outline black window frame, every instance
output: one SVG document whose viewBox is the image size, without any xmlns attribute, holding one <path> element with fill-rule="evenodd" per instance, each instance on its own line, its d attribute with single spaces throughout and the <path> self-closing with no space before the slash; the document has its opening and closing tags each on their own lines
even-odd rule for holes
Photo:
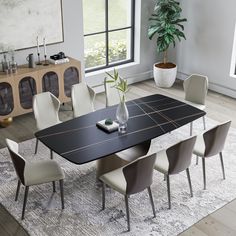
<svg viewBox="0 0 236 236">
<path fill-rule="evenodd" d="M 108 4 L 109 0 L 104 0 L 105 2 L 105 30 L 103 31 L 96 32 L 92 33 L 84 34 L 84 38 L 87 37 L 95 35 L 104 34 L 105 34 L 105 42 L 106 52 L 106 56 L 105 61 L 106 59 L 106 65 L 98 66 L 90 68 L 85 69 L 85 73 L 93 72 L 96 71 L 116 66 L 126 64 L 132 62 L 134 62 L 134 48 L 135 44 L 134 40 L 135 26 L 135 0 L 131 0 L 131 25 L 126 27 L 112 29 L 110 30 L 108 29 L 109 23 L 109 8 Z M 108 55 L 109 49 L 109 33 L 111 32 L 115 32 L 123 30 L 127 30 L 125 29 L 130 29 L 131 33 L 130 34 L 130 59 L 114 62 L 109 63 L 109 53 Z"/>
</svg>

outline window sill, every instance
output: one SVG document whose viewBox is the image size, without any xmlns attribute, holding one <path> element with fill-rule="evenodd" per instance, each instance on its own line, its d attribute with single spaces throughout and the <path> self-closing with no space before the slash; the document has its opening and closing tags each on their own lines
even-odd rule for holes
<svg viewBox="0 0 236 236">
<path fill-rule="evenodd" d="M 107 68 L 99 70 L 93 72 L 89 72 L 85 73 L 85 78 L 87 78 L 91 76 L 95 76 L 97 75 L 104 74 L 106 72 L 112 72 L 114 69 L 115 67 L 117 70 L 130 67 L 135 66 L 139 64 L 138 62 L 131 62 L 129 63 L 117 66 Z"/>
</svg>

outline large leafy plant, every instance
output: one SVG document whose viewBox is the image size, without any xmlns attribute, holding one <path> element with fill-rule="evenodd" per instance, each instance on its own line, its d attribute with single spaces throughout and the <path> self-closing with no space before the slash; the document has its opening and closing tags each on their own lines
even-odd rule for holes
<svg viewBox="0 0 236 236">
<path fill-rule="evenodd" d="M 182 38 L 186 39 L 183 32 L 185 27 L 181 23 L 187 21 L 186 18 L 181 18 L 181 14 L 182 10 L 178 1 L 172 0 L 156 0 L 154 11 L 152 15 L 149 19 L 150 25 L 148 29 L 148 36 L 151 40 L 153 36 L 157 34 L 157 53 L 163 52 L 164 54 L 163 59 L 163 63 L 166 64 L 167 62 L 167 50 L 171 44 L 175 45 L 177 38 L 180 42 Z"/>
</svg>

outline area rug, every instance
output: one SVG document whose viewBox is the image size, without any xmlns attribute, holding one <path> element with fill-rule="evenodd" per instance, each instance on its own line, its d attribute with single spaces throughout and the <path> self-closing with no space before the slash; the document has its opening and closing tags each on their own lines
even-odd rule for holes
<svg viewBox="0 0 236 236">
<path fill-rule="evenodd" d="M 18 202 L 14 202 L 17 181 L 15 172 L 6 148 L 0 150 L 0 201 L 5 207 L 30 234 L 39 236 L 44 235 L 48 235 L 52 236 L 57 235 L 65 236 L 78 235 L 144 235 L 177 235 L 201 219 L 224 205 L 236 197 L 236 130 L 231 127 L 227 140 L 225 148 L 223 153 L 225 162 L 226 180 L 222 180 L 222 175 L 220 161 L 218 157 L 211 158 L 206 161 L 207 181 L 207 190 L 203 191 L 202 170 L 201 162 L 196 166 L 194 156 L 190 170 L 194 194 L 194 198 L 190 198 L 188 184 L 185 172 L 171 177 L 171 193 L 172 209 L 168 210 L 167 192 L 166 183 L 163 179 L 163 175 L 155 171 L 152 189 L 157 217 L 153 218 L 147 191 L 131 196 L 130 201 L 131 232 L 126 232 L 127 227 L 125 209 L 124 197 L 120 194 L 108 188 L 106 194 L 106 209 L 101 212 L 101 190 L 99 186 L 96 182 L 96 167 L 95 163 L 91 163 L 79 166 L 71 163 L 56 155 L 54 158 L 60 164 L 64 170 L 66 175 L 64 188 L 65 194 L 65 209 L 61 211 L 59 188 L 57 185 L 57 192 L 52 194 L 52 184 L 46 184 L 39 186 L 31 187 L 28 197 L 25 219 L 21 221 L 21 214 L 24 190 L 22 186 L 19 197 Z M 185 126 L 168 134 L 153 140 L 151 148 L 157 151 L 189 136 L 189 126 Z M 45 159 L 49 158 L 49 150 L 42 144 L 39 145 L 39 151 L 37 155 L 33 155 L 35 143 L 35 139 L 20 143 L 20 152 L 28 159 Z M 198 133 L 202 131 L 202 120 L 194 121 L 194 132 Z M 207 118 L 207 127 L 209 128 L 218 123 Z"/>
</svg>

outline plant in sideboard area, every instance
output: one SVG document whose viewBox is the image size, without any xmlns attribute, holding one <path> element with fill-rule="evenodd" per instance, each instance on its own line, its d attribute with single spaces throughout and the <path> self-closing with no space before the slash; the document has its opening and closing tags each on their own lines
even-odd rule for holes
<svg viewBox="0 0 236 236">
<path fill-rule="evenodd" d="M 116 69 L 114 69 L 113 75 L 107 72 L 106 73 L 109 77 L 109 79 L 104 81 L 106 81 L 106 83 L 112 83 L 115 88 L 117 89 L 120 95 L 120 102 L 118 105 L 116 112 L 116 118 L 119 124 L 119 131 L 120 133 L 124 133 L 126 132 L 127 122 L 129 118 L 129 115 L 127 107 L 125 101 L 125 95 L 129 90 L 127 82 L 127 80 L 126 80 L 121 77 Z"/>
<path fill-rule="evenodd" d="M 156 0 L 153 13 L 149 19 L 150 23 L 148 30 L 148 35 L 149 39 L 153 39 L 153 35 L 157 35 L 156 43 L 157 47 L 157 53 L 163 53 L 163 62 L 154 64 L 153 67 L 154 78 L 157 86 L 162 87 L 171 87 L 176 79 L 177 70 L 177 66 L 167 60 L 167 52 L 171 44 L 175 47 L 176 42 L 177 38 L 180 42 L 182 38 L 186 39 L 184 33 L 184 27 L 182 23 L 188 20 L 185 18 L 181 18 L 181 14 L 182 10 L 178 1 L 174 0 Z"/>
</svg>

